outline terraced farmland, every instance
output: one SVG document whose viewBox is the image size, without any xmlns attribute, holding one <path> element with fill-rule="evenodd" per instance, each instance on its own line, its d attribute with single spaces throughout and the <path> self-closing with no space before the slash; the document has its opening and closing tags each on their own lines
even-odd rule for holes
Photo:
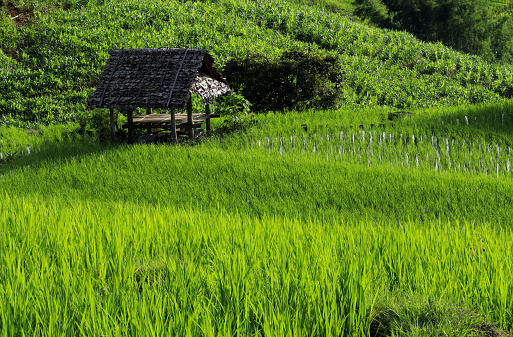
<svg viewBox="0 0 513 337">
<path fill-rule="evenodd" d="M 32 22 L 24 26 L 5 20 L 0 23 L 0 218 L 0 331 L 3 336 L 75 336 L 79 335 L 156 336 L 506 336 L 513 326 L 512 212 L 513 74 L 510 65 L 491 64 L 440 45 L 423 43 L 404 33 L 383 31 L 357 23 L 338 13 L 277 1 L 148 1 L 140 2 L 75 2 L 48 7 L 44 2 L 34 4 Z M 85 104 L 111 48 L 171 47 L 184 45 L 208 48 L 222 67 L 229 58 L 252 50 L 276 57 L 292 45 L 339 56 L 345 89 L 341 106 L 331 110 L 282 111 L 263 114 L 228 113 L 212 122 L 215 133 L 193 144 L 112 144 L 83 129 L 83 122 L 100 124 L 107 111 L 87 112 Z"/>
</svg>

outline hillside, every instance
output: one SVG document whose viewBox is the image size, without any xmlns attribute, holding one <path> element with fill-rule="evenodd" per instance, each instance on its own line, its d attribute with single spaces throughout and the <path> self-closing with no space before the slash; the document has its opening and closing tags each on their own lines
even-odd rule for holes
<svg viewBox="0 0 513 337">
<path fill-rule="evenodd" d="M 342 57 L 343 90 L 343 106 L 386 106 L 400 109 L 498 101 L 513 96 L 513 72 L 510 66 L 489 64 L 476 57 L 458 53 L 439 44 L 423 43 L 406 33 L 381 30 L 355 22 L 344 15 L 314 7 L 303 7 L 280 0 L 258 1 L 223 0 L 218 2 L 144 1 L 129 1 L 121 3 L 106 1 L 75 2 L 58 5 L 35 4 L 23 15 L 13 21 L 5 14 L 1 22 L 0 63 L 0 116 L 2 124 L 32 126 L 74 120 L 79 116 L 87 113 L 85 103 L 98 78 L 111 48 L 168 47 L 186 46 L 206 48 L 213 53 L 221 69 L 228 58 L 251 51 L 264 53 L 270 57 L 275 57 L 291 46 L 307 49 L 318 49 Z"/>
<path fill-rule="evenodd" d="M 0 336 L 370 336 L 511 337 L 513 326 L 513 165 L 513 72 L 510 66 L 486 63 L 478 57 L 462 54 L 438 44 L 424 43 L 406 33 L 381 30 L 363 24 L 351 17 L 350 1 L 326 0 L 308 7 L 309 0 L 242 1 L 238 0 L 185 1 L 177 0 L 66 0 L 61 2 L 0 0 L 0 274 Z M 116 144 L 101 137 L 107 111 L 89 111 L 85 106 L 112 48 L 171 47 L 181 46 L 208 48 L 225 74 L 232 58 L 258 52 L 275 61 L 292 47 L 336 58 L 343 94 L 337 108 L 250 112 L 247 101 L 236 94 L 216 103 L 213 110 L 223 116 L 212 121 L 213 133 L 193 141 L 129 144 L 122 129 Z"/>
</svg>

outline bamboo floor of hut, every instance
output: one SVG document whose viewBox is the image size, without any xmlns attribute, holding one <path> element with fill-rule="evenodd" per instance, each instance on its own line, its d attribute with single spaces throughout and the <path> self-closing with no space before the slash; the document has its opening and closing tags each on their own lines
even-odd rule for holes
<svg viewBox="0 0 513 337">
<path fill-rule="evenodd" d="M 200 129 L 205 123 L 207 133 L 210 133 L 210 118 L 217 118 L 221 115 L 206 113 L 170 114 L 155 114 L 151 113 L 144 115 L 131 116 L 129 111 L 128 120 L 122 127 L 129 129 L 129 138 L 131 141 L 135 141 L 134 134 L 134 129 L 146 129 L 148 135 L 150 134 L 154 135 L 158 130 L 165 131 L 170 131 L 173 138 L 177 141 L 179 135 L 188 135 L 189 139 L 193 140 L 204 132 L 194 131 L 194 129 Z M 115 136 L 112 137 L 115 141 Z"/>
<path fill-rule="evenodd" d="M 137 115 L 133 117 L 133 122 L 134 128 L 148 128 L 146 127 L 156 128 L 168 126 L 172 124 L 172 118 L 171 114 L 151 114 L 147 115 Z M 201 124 L 210 118 L 217 118 L 221 115 L 213 114 L 209 114 L 193 113 L 192 116 L 192 123 L 198 127 L 201 127 Z M 175 121 L 177 128 L 182 124 L 188 123 L 188 118 L 187 114 L 175 114 Z M 126 123 L 124 127 L 129 127 Z"/>
</svg>

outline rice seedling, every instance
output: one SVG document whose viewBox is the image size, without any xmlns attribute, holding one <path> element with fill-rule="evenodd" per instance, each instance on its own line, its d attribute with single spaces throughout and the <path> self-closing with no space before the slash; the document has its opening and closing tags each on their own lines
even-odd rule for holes
<svg viewBox="0 0 513 337">
<path fill-rule="evenodd" d="M 0 245 L 0 254 L 4 262 L 0 268 L 2 313 L 1 330 L 7 334 L 93 334 L 100 333 L 138 335 L 151 331 L 153 335 L 173 334 L 188 335 L 232 334 L 251 335 L 367 335 L 373 326 L 376 296 L 402 297 L 403 292 L 412 290 L 421 298 L 437 296 L 447 304 L 478 309 L 506 327 L 510 327 L 512 271 L 507 261 L 511 253 L 511 230 L 502 226 L 441 221 L 419 224 L 407 222 L 400 226 L 363 219 L 358 221 L 298 220 L 269 215 L 256 218 L 219 207 L 191 209 L 171 206 L 144 205 L 121 202 L 106 203 L 73 201 L 60 198 L 14 197 L 4 194 L 0 217 L 0 230 L 4 239 Z M 424 323 L 427 328 L 451 328 L 444 312 Z M 403 318 L 402 323 L 415 324 L 416 318 Z M 406 316 L 415 314 L 409 309 L 400 307 Z"/>
<path fill-rule="evenodd" d="M 0 197 L 0 332 L 4 335 L 143 335 L 210 336 L 218 335 L 287 336 L 363 336 L 385 334 L 428 334 L 477 335 L 487 326 L 512 329 L 511 207 L 513 186 L 511 160 L 513 108 L 510 100 L 513 74 L 508 66 L 492 65 L 436 44 L 425 44 L 404 33 L 379 31 L 318 8 L 298 7 L 282 0 L 256 1 L 229 0 L 213 2 L 82 2 L 36 15 L 31 26 L 14 28 L 2 22 L 0 28 L 7 38 L 0 41 Z M 251 50 L 277 56 L 291 44 L 341 55 L 344 78 L 344 108 L 337 110 L 258 114 L 244 133 L 213 137 L 193 146 L 100 144 L 73 132 L 77 126 L 40 126 L 74 119 L 86 111 L 85 102 L 111 48 L 172 47 L 181 46 L 208 48 L 222 67 L 227 58 Z M 8 126 L 32 126 L 36 131 L 30 134 Z M 214 128 L 222 125 L 222 118 L 213 122 Z M 496 102 L 484 105 L 467 104 L 486 101 Z"/>
</svg>

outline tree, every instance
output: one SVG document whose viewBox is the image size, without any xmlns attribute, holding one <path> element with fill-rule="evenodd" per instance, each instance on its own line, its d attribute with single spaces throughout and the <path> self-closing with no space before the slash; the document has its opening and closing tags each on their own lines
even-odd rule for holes
<svg viewBox="0 0 513 337">
<path fill-rule="evenodd" d="M 380 27 L 399 30 L 406 30 L 424 41 L 433 42 L 439 41 L 455 49 L 480 56 L 488 60 L 501 60 L 506 61 L 511 59 L 513 35 L 511 28 L 511 15 L 506 13 L 499 15 L 490 6 L 487 0 L 356 0 L 356 14 Z"/>
</svg>

